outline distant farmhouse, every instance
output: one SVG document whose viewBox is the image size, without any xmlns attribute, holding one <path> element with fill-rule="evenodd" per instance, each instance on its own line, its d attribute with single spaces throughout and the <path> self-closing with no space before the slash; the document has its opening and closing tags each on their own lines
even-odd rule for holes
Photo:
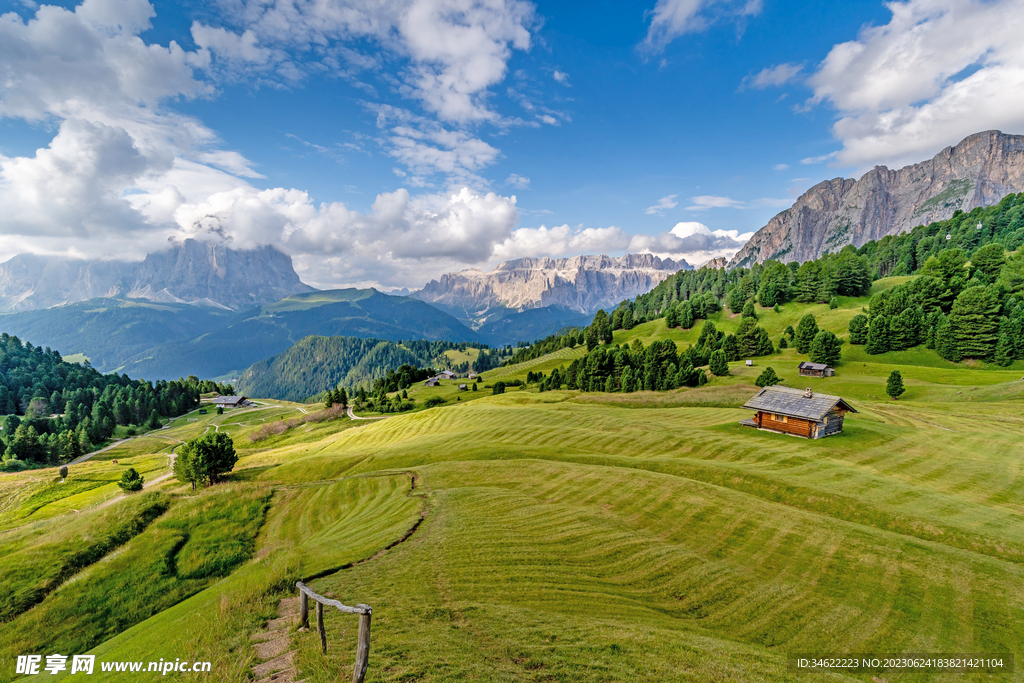
<svg viewBox="0 0 1024 683">
<path fill-rule="evenodd" d="M 234 408 L 243 407 L 249 403 L 247 397 L 243 396 L 219 396 L 213 401 L 215 406 L 227 408 Z"/>
<path fill-rule="evenodd" d="M 478 375 L 477 374 L 476 372 L 469 372 L 467 376 L 468 379 L 472 380 L 476 379 Z"/>
<path fill-rule="evenodd" d="M 445 370 L 437 374 L 439 378 L 448 379 L 453 379 L 457 377 L 457 374 L 450 370 Z"/>
<path fill-rule="evenodd" d="M 459 384 L 458 389 L 460 391 L 466 391 L 469 389 L 468 388 L 467 384 Z"/>
<path fill-rule="evenodd" d="M 439 377 L 435 376 L 430 378 L 426 380 L 424 386 L 429 387 L 439 386 L 440 382 L 439 381 Z"/>
<path fill-rule="evenodd" d="M 839 433 L 842 429 L 845 413 L 857 411 L 840 397 L 814 392 L 809 388 L 804 391 L 778 386 L 767 386 L 746 403 L 743 408 L 756 411 L 756 417 L 740 421 L 742 425 L 813 439 L 821 438 Z"/>
<path fill-rule="evenodd" d="M 823 377 L 829 377 L 834 376 L 835 372 L 833 368 L 829 367 L 827 364 L 808 362 L 804 361 L 799 364 L 798 368 L 800 376 Z"/>
</svg>

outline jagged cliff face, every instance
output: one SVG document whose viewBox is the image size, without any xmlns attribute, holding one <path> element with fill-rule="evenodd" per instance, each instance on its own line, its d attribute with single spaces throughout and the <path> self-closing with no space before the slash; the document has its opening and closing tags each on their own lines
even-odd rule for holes
<svg viewBox="0 0 1024 683">
<path fill-rule="evenodd" d="M 520 310 L 550 306 L 559 306 L 583 313 L 591 313 L 600 308 L 613 307 L 623 300 L 646 292 L 677 271 L 691 268 L 686 262 L 660 258 L 649 254 L 630 254 L 617 258 L 605 256 L 581 256 L 570 258 L 524 258 L 501 263 L 490 273 L 474 270 L 445 274 L 438 280 L 433 280 L 413 296 L 428 302 L 465 313 L 467 317 L 475 317 L 493 308 L 508 308 Z"/>
<path fill-rule="evenodd" d="M 236 310 L 280 300 L 293 294 L 315 290 L 300 281 L 292 266 L 290 257 L 268 246 L 247 250 L 234 250 L 218 245 L 187 240 L 184 244 L 150 255 L 141 263 L 114 261 L 91 261 L 31 255 L 19 255 L 0 265 L 0 312 L 24 311 L 51 307 L 99 297 L 124 296 L 164 302 L 188 303 Z"/>
<path fill-rule="evenodd" d="M 730 266 L 747 266 L 770 259 L 801 262 L 817 258 L 827 251 L 836 253 L 849 243 L 858 247 L 869 241 L 907 231 L 916 226 L 950 218 L 956 209 L 967 210 L 996 203 L 1008 194 L 1024 191 L 1024 136 L 989 131 L 969 136 L 955 146 L 946 148 L 930 160 L 895 170 L 879 165 L 858 180 L 838 178 L 820 183 L 801 196 L 792 207 L 771 219 L 730 261 Z"/>
</svg>

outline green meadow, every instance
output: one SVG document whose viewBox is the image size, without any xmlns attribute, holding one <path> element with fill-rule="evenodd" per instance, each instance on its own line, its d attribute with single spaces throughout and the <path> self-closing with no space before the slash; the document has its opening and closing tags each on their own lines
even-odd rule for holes
<svg viewBox="0 0 1024 683">
<path fill-rule="evenodd" d="M 495 397 L 487 387 L 566 365 L 586 351 L 581 346 L 485 373 L 479 392 L 457 392 L 458 381 L 408 390 L 421 409 L 375 420 L 302 421 L 319 407 L 267 400 L 254 409 L 182 416 L 164 430 L 123 444 L 73 468 L 63 485 L 52 469 L 0 475 L 0 568 L 11 607 L 0 613 L 0 680 L 12 680 L 14 653 L 91 652 L 107 660 L 199 659 L 212 661 L 215 681 L 249 681 L 257 659 L 250 641 L 300 579 L 346 604 L 367 603 L 375 608 L 368 681 L 595 681 L 1024 681 L 1024 673 L 799 674 L 788 668 L 791 653 L 989 653 L 1024 658 L 1024 365 L 951 364 L 923 347 L 876 356 L 845 343 L 835 378 L 799 378 L 795 349 L 730 365 L 730 374 L 698 389 L 612 394 L 515 388 Z M 752 380 L 769 365 L 791 386 L 844 396 L 855 408 L 840 435 L 814 441 L 742 427 L 742 404 L 757 391 Z M 230 433 L 241 458 L 226 482 L 195 492 L 169 478 L 133 496 L 122 496 L 114 483 L 130 462 L 149 479 L 165 474 L 174 444 L 212 430 Z M 327 609 L 327 655 L 314 632 L 292 632 L 301 678 L 316 683 L 351 679 L 358 618 Z M 807 311 L 840 336 L 868 299 L 839 299 L 839 306 L 790 304 L 757 312 L 774 342 Z M 658 319 L 615 334 L 614 344 L 673 338 L 681 348 L 696 341 L 700 329 L 670 330 Z M 908 391 L 896 402 L 885 396 L 886 377 L 900 369 Z M 711 317 L 720 330 L 733 331 L 740 320 L 723 311 Z M 254 442 L 256 432 L 283 420 L 292 426 Z M 76 538 L 100 551 L 77 554 L 66 546 Z M 442 408 L 421 408 L 435 394 L 449 400 Z"/>
</svg>

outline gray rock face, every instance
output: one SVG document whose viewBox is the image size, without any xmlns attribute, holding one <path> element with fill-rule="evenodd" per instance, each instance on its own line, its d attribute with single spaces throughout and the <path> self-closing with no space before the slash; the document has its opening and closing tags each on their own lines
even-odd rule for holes
<svg viewBox="0 0 1024 683">
<path fill-rule="evenodd" d="M 124 296 L 163 302 L 187 303 L 235 310 L 277 301 L 293 294 L 315 290 L 300 281 L 292 266 L 291 258 L 269 246 L 248 250 L 233 250 L 220 245 L 188 240 L 183 244 L 149 255 L 140 263 L 117 261 L 92 261 L 22 254 L 0 264 L 0 312 L 26 311 L 62 305 L 99 297 Z"/>
<path fill-rule="evenodd" d="M 413 296 L 430 303 L 463 312 L 471 319 L 497 307 L 521 310 L 558 305 L 584 314 L 616 305 L 621 301 L 646 292 L 677 271 L 692 268 L 684 261 L 674 261 L 647 254 L 629 254 L 618 258 L 605 256 L 581 256 L 570 258 L 524 258 L 500 263 L 490 274 L 474 269 L 444 275 L 438 280 L 433 280 Z"/>
<path fill-rule="evenodd" d="M 858 247 L 869 241 L 911 230 L 915 226 L 949 218 L 957 208 L 967 211 L 999 202 L 1007 194 L 1024 191 L 1024 136 L 1003 134 L 999 131 L 987 131 L 969 136 L 955 146 L 947 147 L 930 160 L 895 170 L 879 165 L 857 180 L 837 178 L 819 183 L 799 198 L 791 208 L 776 215 L 730 261 L 730 267 L 750 265 L 772 259 L 801 262 L 817 258 L 827 251 L 836 253 L 849 243 Z"/>
</svg>

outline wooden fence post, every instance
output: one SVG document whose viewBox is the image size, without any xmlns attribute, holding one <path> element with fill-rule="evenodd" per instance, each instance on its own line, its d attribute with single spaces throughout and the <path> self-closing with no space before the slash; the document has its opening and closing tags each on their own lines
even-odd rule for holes
<svg viewBox="0 0 1024 683">
<path fill-rule="evenodd" d="M 316 607 L 316 614 L 317 626 L 321 641 L 322 648 L 322 652 L 326 654 L 326 636 L 323 615 L 323 604 L 317 600 Z"/>
<path fill-rule="evenodd" d="M 370 637 L 372 610 L 368 605 L 360 604 L 356 606 L 367 610 L 360 617 L 358 633 L 358 639 L 353 679 L 353 683 L 363 683 L 367 669 L 370 644 Z"/>
<path fill-rule="evenodd" d="M 300 588 L 300 627 L 308 629 L 309 627 L 309 607 L 307 594 Z"/>
</svg>

